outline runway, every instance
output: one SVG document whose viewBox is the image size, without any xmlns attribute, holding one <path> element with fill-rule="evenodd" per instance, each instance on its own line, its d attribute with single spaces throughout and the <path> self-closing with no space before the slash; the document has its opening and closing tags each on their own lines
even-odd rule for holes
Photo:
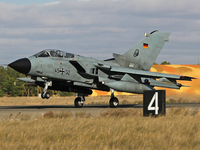
<svg viewBox="0 0 200 150">
<path fill-rule="evenodd" d="M 55 112 L 64 110 L 65 111 L 69 111 L 73 113 L 71 114 L 76 114 L 74 113 L 79 112 L 86 111 L 84 112 L 89 113 L 93 116 L 97 116 L 100 115 L 101 112 L 106 111 L 112 109 L 117 109 L 115 108 L 110 108 L 109 105 L 85 105 L 81 108 L 75 108 L 75 106 L 73 105 L 30 105 L 28 106 L 0 106 L 0 119 L 5 119 L 7 118 L 12 114 L 13 119 L 17 114 L 21 113 L 19 114 L 22 115 L 28 115 L 32 118 L 37 118 L 38 116 L 42 116 L 42 114 L 48 112 L 48 111 L 52 111 Z M 166 104 L 166 108 L 177 107 L 184 107 L 189 108 L 196 109 L 200 108 L 200 103 L 176 103 L 174 104 Z M 133 108 L 138 108 L 142 109 L 144 105 L 140 104 L 122 104 L 118 107 L 125 110 Z"/>
</svg>

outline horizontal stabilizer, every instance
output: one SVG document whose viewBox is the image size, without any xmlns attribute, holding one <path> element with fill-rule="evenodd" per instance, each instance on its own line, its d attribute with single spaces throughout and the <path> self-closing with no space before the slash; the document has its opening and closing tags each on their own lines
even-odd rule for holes
<svg viewBox="0 0 200 150">
<path fill-rule="evenodd" d="M 127 68 L 116 67 L 112 67 L 110 71 L 113 72 L 119 73 L 123 73 L 135 75 L 138 75 L 142 77 L 157 78 L 166 78 L 170 80 L 173 79 L 178 80 L 182 80 L 191 81 L 193 79 L 197 79 L 192 77 L 186 76 L 182 76 L 178 75 L 168 74 L 153 72 L 146 71 L 140 70 L 135 70 Z"/>
<path fill-rule="evenodd" d="M 114 73 L 120 74 L 118 73 L 127 74 L 134 75 L 138 75 L 142 77 L 153 78 L 160 78 L 165 79 L 170 81 L 181 80 L 192 81 L 190 80 L 195 79 L 197 78 L 186 76 L 176 75 L 170 74 L 166 74 L 162 73 L 152 72 L 141 70 L 132 69 L 119 67 L 106 65 L 102 64 L 100 64 L 94 63 L 94 65 L 100 69 L 104 70 L 108 70 Z"/>
</svg>

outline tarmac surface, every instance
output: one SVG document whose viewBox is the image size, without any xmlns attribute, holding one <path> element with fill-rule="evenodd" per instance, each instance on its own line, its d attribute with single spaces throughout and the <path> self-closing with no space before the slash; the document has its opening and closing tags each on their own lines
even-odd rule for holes
<svg viewBox="0 0 200 150">
<path fill-rule="evenodd" d="M 110 108 L 109 105 L 85 105 L 81 108 L 75 108 L 75 106 L 73 105 L 31 105 L 27 106 L 0 106 L 0 119 L 5 119 L 9 117 L 12 113 L 12 118 L 13 118 L 19 114 L 22 115 L 28 115 L 32 118 L 36 118 L 49 111 L 51 111 L 55 112 L 64 110 L 65 111 L 69 111 L 73 113 L 71 114 L 75 114 L 77 112 L 82 112 L 86 111 L 86 113 L 90 113 L 92 116 L 96 116 L 100 115 L 101 112 L 106 111 L 112 109 L 117 109 L 115 108 Z M 200 103 L 175 103 L 173 104 L 166 104 L 166 108 L 179 107 L 183 107 L 187 108 L 196 109 L 200 108 Z M 125 110 L 133 108 L 138 108 L 142 109 L 144 105 L 140 104 L 122 104 L 118 107 Z"/>
</svg>

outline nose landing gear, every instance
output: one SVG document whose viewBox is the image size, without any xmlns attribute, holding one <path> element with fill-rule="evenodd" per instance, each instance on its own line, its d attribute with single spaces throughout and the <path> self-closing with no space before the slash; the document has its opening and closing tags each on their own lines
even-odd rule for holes
<svg viewBox="0 0 200 150">
<path fill-rule="evenodd" d="M 46 99 L 44 98 L 49 99 L 51 95 L 49 94 L 51 93 L 47 92 L 49 86 L 52 86 L 52 81 L 47 81 L 45 84 L 44 92 L 42 92 L 41 97 L 42 99 Z"/>
<path fill-rule="evenodd" d="M 49 99 L 51 95 L 50 94 L 49 92 L 46 92 L 46 94 L 43 92 L 42 91 L 41 97 L 42 99 L 46 99 L 44 98 Z"/>
</svg>

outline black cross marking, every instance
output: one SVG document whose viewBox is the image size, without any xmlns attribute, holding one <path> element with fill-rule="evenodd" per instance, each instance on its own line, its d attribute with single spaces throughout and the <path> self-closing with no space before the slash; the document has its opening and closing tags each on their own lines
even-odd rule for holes
<svg viewBox="0 0 200 150">
<path fill-rule="evenodd" d="M 63 67 L 60 71 L 62 75 L 66 72 L 64 70 Z"/>
</svg>

